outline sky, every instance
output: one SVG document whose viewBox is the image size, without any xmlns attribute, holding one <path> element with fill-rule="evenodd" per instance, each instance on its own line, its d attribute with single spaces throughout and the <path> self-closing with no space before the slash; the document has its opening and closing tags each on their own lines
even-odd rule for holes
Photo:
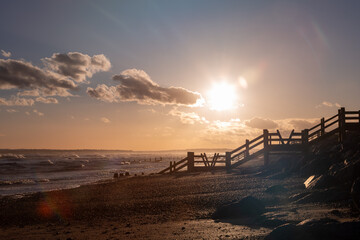
<svg viewBox="0 0 360 240">
<path fill-rule="evenodd" d="M 320 118 L 335 115 L 341 106 L 351 110 L 360 110 L 360 27 L 360 1 L 202 1 L 159 1 L 126 0 L 120 1 L 68 1 L 37 1 L 3 0 L 0 10 L 0 148 L 101 149 L 156 150 L 210 148 L 234 148 L 243 144 L 245 140 L 260 135 L 265 128 L 271 131 L 278 129 L 286 136 L 293 129 L 299 131 L 318 123 Z"/>
</svg>

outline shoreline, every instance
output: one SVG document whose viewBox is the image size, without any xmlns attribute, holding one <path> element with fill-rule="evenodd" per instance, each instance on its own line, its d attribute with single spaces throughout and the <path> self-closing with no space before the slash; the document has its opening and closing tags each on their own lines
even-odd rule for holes
<svg viewBox="0 0 360 240">
<path fill-rule="evenodd" d="M 288 201 L 291 195 L 304 191 L 303 186 L 304 178 L 294 177 L 283 179 L 264 178 L 255 173 L 247 174 L 239 170 L 228 173 L 222 171 L 203 173 L 181 173 L 170 175 L 149 175 L 116 179 L 87 185 L 83 185 L 77 188 L 30 194 L 23 198 L 16 199 L 6 198 L 0 198 L 0 205 L 4 211 L 0 219 L 0 227 L 2 231 L 0 237 L 18 239 L 25 237 L 29 239 L 44 239 L 55 238 L 88 239 L 96 236 L 100 239 L 158 239 L 160 235 L 162 239 L 192 239 L 201 237 L 207 239 L 231 239 L 239 237 L 253 236 L 253 239 L 262 239 L 275 227 L 274 222 L 299 222 L 311 217 L 329 217 L 334 209 L 340 211 L 344 216 L 338 219 L 350 219 L 349 208 L 340 208 L 341 204 L 325 203 L 294 204 Z M 241 199 L 247 196 L 253 196 L 267 202 L 268 215 L 271 225 L 263 226 L 249 222 L 239 222 L 215 221 L 211 216 L 218 207 L 230 202 Z M 267 188 L 280 184 L 284 185 L 289 191 L 275 195 L 264 193 Z M 15 233 L 21 233 L 21 237 Z"/>
</svg>

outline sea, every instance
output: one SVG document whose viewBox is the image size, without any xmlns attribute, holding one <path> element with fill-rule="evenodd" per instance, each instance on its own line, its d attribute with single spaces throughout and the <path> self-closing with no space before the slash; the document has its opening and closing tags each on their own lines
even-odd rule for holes
<svg viewBox="0 0 360 240">
<path fill-rule="evenodd" d="M 165 151 L 152 151 L 148 152 L 142 151 L 76 150 L 12 150 L 0 149 L 0 196 L 8 196 L 21 197 L 27 194 L 62 189 L 76 188 L 82 185 L 92 184 L 113 179 L 115 173 L 119 174 L 128 172 L 130 176 L 155 174 L 169 166 L 169 161 L 178 161 L 186 157 L 187 150 Z M 202 150 L 208 152 L 216 152 L 216 150 Z M 226 150 L 220 150 L 219 152 L 223 152 Z"/>
</svg>

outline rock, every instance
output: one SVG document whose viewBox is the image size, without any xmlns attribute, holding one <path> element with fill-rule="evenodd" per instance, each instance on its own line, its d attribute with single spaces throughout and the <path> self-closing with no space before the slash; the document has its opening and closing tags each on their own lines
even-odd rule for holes
<svg viewBox="0 0 360 240">
<path fill-rule="evenodd" d="M 350 194 L 342 188 L 331 188 L 333 189 L 318 190 L 308 193 L 303 197 L 293 202 L 295 203 L 306 204 L 304 203 L 324 202 L 333 202 L 347 200 L 350 198 Z"/>
<path fill-rule="evenodd" d="M 130 173 L 129 172 L 125 172 L 125 176 L 130 176 Z"/>
<path fill-rule="evenodd" d="M 285 224 L 276 228 L 269 234 L 263 239 L 268 240 L 291 240 L 289 239 L 295 240 L 299 239 L 300 240 L 311 239 L 309 238 L 310 236 L 305 234 L 307 233 L 300 230 L 296 225 L 292 224 Z"/>
<path fill-rule="evenodd" d="M 344 182 L 351 182 L 355 180 L 356 178 L 360 177 L 360 160 L 358 160 L 350 163 L 341 169 L 336 172 L 335 173 L 334 175 L 339 181 Z"/>
<path fill-rule="evenodd" d="M 338 185 L 339 185 L 339 183 L 337 179 L 333 176 L 326 174 L 325 174 L 318 177 L 314 177 L 314 175 L 308 178 L 304 183 L 304 184 L 307 189 L 317 189 L 334 187 Z"/>
<path fill-rule="evenodd" d="M 118 173 L 114 173 L 114 178 L 118 178 L 119 176 L 119 174 Z"/>
<path fill-rule="evenodd" d="M 284 186 L 280 185 L 275 185 L 273 186 L 272 186 L 266 189 L 265 192 L 269 194 L 280 194 L 288 191 Z"/>
<path fill-rule="evenodd" d="M 308 188 L 311 182 L 315 179 L 315 175 L 311 175 L 313 176 L 308 177 L 306 181 L 304 182 L 305 188 Z"/>
<path fill-rule="evenodd" d="M 304 192 L 302 193 L 298 193 L 293 195 L 289 197 L 289 199 L 291 202 L 296 201 L 310 194 L 308 192 Z"/>
<path fill-rule="evenodd" d="M 354 206 L 358 209 L 356 210 L 360 211 L 360 178 L 357 178 L 353 183 L 351 190 L 351 195 L 353 200 Z"/>
<path fill-rule="evenodd" d="M 215 211 L 213 215 L 213 219 L 227 219 L 245 217 L 258 216 L 265 212 L 265 206 L 263 202 L 251 196 L 248 196 L 239 201 L 234 202 L 220 207 Z"/>
<path fill-rule="evenodd" d="M 341 223 L 335 220 L 328 218 L 324 218 L 318 220 L 312 219 L 306 220 L 296 225 L 292 224 L 286 224 L 274 229 L 269 235 L 265 237 L 266 240 L 270 240 L 275 239 L 279 240 L 286 239 L 292 240 L 303 239 L 311 240 L 320 239 L 332 240 L 339 239 L 359 239 L 360 235 L 360 222 L 347 222 Z"/>
</svg>

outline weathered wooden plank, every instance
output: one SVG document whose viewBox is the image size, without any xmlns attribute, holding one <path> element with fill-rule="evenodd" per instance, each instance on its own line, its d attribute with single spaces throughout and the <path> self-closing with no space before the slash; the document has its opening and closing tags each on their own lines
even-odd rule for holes
<svg viewBox="0 0 360 240">
<path fill-rule="evenodd" d="M 249 141 L 249 143 L 250 145 L 255 142 L 261 139 L 262 137 L 263 139 L 263 135 L 261 135 L 257 137 L 252 140 Z M 246 145 L 247 144 L 243 145 L 246 146 Z"/>
<path fill-rule="evenodd" d="M 294 133 L 294 129 L 293 129 L 290 134 L 289 137 L 288 141 L 287 139 L 287 144 L 289 145 L 291 140 L 292 140 L 293 135 Z"/>
<path fill-rule="evenodd" d="M 337 114 L 329 118 L 324 121 L 326 124 L 329 120 L 330 121 L 339 116 L 339 114 Z"/>
</svg>

